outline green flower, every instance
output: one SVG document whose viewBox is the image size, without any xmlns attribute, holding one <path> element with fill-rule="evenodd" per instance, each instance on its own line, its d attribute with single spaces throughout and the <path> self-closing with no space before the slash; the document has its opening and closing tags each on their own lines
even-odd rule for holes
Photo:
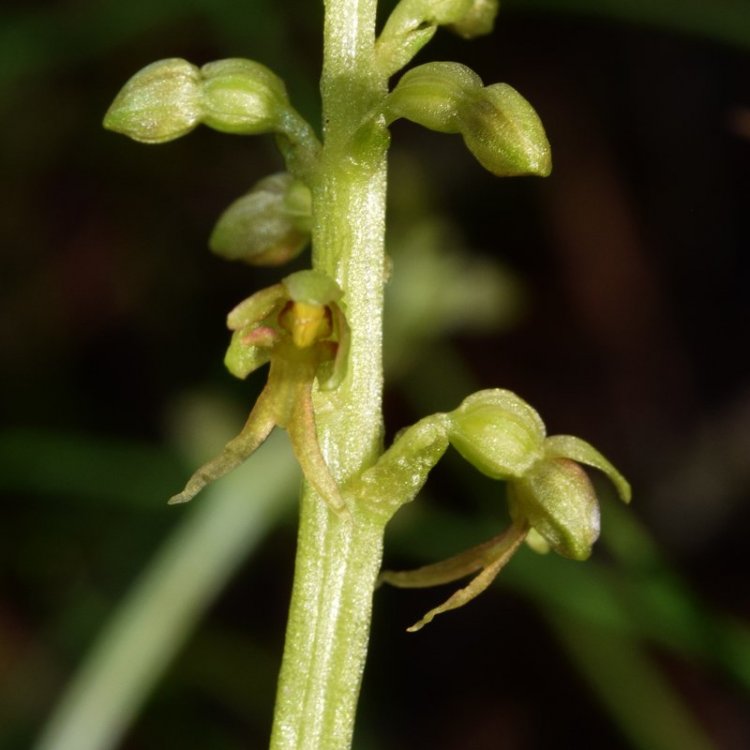
<svg viewBox="0 0 750 750">
<path fill-rule="evenodd" d="M 492 539 L 444 561 L 412 571 L 382 573 L 382 580 L 400 587 L 421 587 L 447 583 L 478 572 L 468 585 L 454 593 L 447 601 L 429 612 L 409 630 L 418 630 L 440 613 L 462 606 L 487 588 L 525 539 L 535 551 L 545 552 L 551 549 L 563 556 L 577 560 L 587 560 L 600 531 L 599 505 L 592 483 L 581 465 L 597 469 L 608 477 L 624 502 L 630 502 L 631 490 L 627 481 L 607 459 L 587 442 L 573 436 L 559 435 L 547 437 L 544 425 L 536 410 L 509 390 L 493 389 L 475 393 L 448 415 L 448 439 L 458 452 L 483 473 L 493 478 L 506 481 L 511 525 L 507 530 Z"/>
<path fill-rule="evenodd" d="M 339 302 L 343 294 L 337 284 L 322 272 L 309 270 L 291 274 L 280 283 L 256 293 L 239 304 L 228 314 L 228 326 L 234 333 L 224 362 L 232 374 L 243 379 L 254 370 L 270 362 L 268 380 L 239 435 L 228 442 L 222 452 L 195 472 L 182 492 L 171 498 L 170 503 L 187 502 L 210 482 L 221 477 L 249 457 L 264 441 L 276 425 L 286 429 L 305 478 L 336 512 L 344 513 L 346 508 L 338 487 L 326 464 L 318 443 L 312 399 L 312 387 L 316 378 L 321 389 L 335 389 L 345 377 L 349 343 L 349 328 Z"/>
<path fill-rule="evenodd" d="M 624 502 L 630 502 L 631 490 L 626 480 L 606 458 L 588 443 L 576 437 L 563 435 L 546 437 L 544 424 L 536 411 L 528 404 L 510 391 L 496 389 L 482 391 L 469 397 L 452 414 L 452 427 L 449 437 L 451 444 L 471 463 L 482 472 L 494 478 L 507 480 L 509 508 L 513 522 L 527 525 L 536 531 L 551 549 L 564 556 L 579 560 L 587 559 L 599 534 L 599 507 L 595 492 L 590 480 L 580 464 L 600 470 L 609 478 Z"/>
</svg>

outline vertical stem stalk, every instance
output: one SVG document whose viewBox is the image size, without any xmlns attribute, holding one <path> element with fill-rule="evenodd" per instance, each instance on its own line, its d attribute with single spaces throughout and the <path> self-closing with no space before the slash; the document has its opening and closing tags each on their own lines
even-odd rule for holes
<svg viewBox="0 0 750 750">
<path fill-rule="evenodd" d="M 375 461 L 382 448 L 382 332 L 387 132 L 383 119 L 372 115 L 386 93 L 387 81 L 378 75 L 374 63 L 376 0 L 325 0 L 324 64 L 321 84 L 324 120 L 324 141 L 320 169 L 313 182 L 313 265 L 336 279 L 344 291 L 345 312 L 352 332 L 347 378 L 335 392 L 315 395 L 317 432 L 326 461 L 339 484 L 354 476 Z M 387 518 L 353 506 L 349 520 L 336 518 L 308 486 L 303 489 L 296 569 L 271 745 L 274 750 L 344 750 L 350 747 L 359 692 L 369 636 L 373 590 L 381 561 L 383 532 Z"/>
</svg>

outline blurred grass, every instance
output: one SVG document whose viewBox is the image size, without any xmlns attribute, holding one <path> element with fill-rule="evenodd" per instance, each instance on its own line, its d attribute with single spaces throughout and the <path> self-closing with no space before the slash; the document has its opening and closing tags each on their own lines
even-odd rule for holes
<svg viewBox="0 0 750 750">
<path fill-rule="evenodd" d="M 660 560 L 650 560 L 648 573 L 591 560 L 582 565 L 553 556 L 540 556 L 528 551 L 519 554 L 503 572 L 493 589 L 497 596 L 510 588 L 536 604 L 578 671 L 585 677 L 601 706 L 617 724 L 631 747 L 647 750 L 707 750 L 716 746 L 663 671 L 655 655 L 671 654 L 725 673 L 750 695 L 750 629 L 745 624 L 714 614 L 690 593 L 684 582 Z M 389 539 L 389 549 L 418 565 L 440 558 L 497 533 L 497 521 L 478 522 L 424 507 L 410 509 L 408 525 L 397 524 Z M 615 499 L 605 504 L 604 546 L 612 552 L 609 537 L 619 535 L 623 525 L 637 548 L 653 549 L 653 541 L 634 521 L 610 512 Z"/>
<path fill-rule="evenodd" d="M 184 474 L 181 461 L 159 446 L 110 438 L 99 440 L 81 433 L 22 428 L 0 432 L 0 454 L 3 458 L 0 476 L 0 490 L 9 493 L 31 494 L 46 497 L 58 497 L 61 503 L 73 499 L 78 506 L 87 503 L 106 503 L 147 511 L 162 510 L 152 502 L 155 497 L 169 497 L 174 488 L 179 485 Z M 121 476 L 127 470 L 128 482 L 113 481 L 113 477 Z"/>
<path fill-rule="evenodd" d="M 103 750 L 116 747 L 163 672 L 239 565 L 286 511 L 300 481 L 291 454 L 278 433 L 259 451 L 255 461 L 246 464 L 225 481 L 212 487 L 188 513 L 179 528 L 174 531 L 142 573 L 105 628 L 72 682 L 67 688 L 36 747 L 40 750 Z"/>
</svg>

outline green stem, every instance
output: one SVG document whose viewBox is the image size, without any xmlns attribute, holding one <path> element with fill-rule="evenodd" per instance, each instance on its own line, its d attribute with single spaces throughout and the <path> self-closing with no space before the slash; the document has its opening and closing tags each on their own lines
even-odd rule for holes
<svg viewBox="0 0 750 750">
<path fill-rule="evenodd" d="M 314 395 L 319 440 L 328 466 L 340 485 L 374 463 L 382 449 L 382 320 L 385 261 L 384 253 L 387 131 L 381 118 L 373 117 L 386 94 L 386 80 L 375 71 L 374 58 L 376 0 L 325 0 L 323 91 L 324 143 L 319 169 L 313 183 L 313 265 L 336 279 L 345 293 L 345 310 L 351 330 L 351 348 L 346 379 L 336 391 Z M 273 750 L 344 750 L 350 747 L 369 634 L 373 591 L 381 562 L 383 532 L 388 517 L 354 506 L 350 518 L 340 521 L 308 486 L 303 490 L 296 570 L 271 743 Z"/>
<path fill-rule="evenodd" d="M 320 499 L 304 493 L 294 587 L 279 685 L 271 746 L 275 750 L 345 750 L 351 746 L 357 703 L 368 643 L 373 590 L 381 562 L 384 520 L 354 511 L 352 521 L 341 521 L 331 513 Z"/>
</svg>

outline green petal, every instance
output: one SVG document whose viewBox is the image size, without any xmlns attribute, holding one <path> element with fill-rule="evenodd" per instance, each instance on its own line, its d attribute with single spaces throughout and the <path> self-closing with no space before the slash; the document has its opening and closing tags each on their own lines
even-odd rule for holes
<svg viewBox="0 0 750 750">
<path fill-rule="evenodd" d="M 319 369 L 317 375 L 320 388 L 325 391 L 335 390 L 341 383 L 346 375 L 348 364 L 350 345 L 350 329 L 344 313 L 339 305 L 332 302 L 329 306 L 333 320 L 334 337 L 337 343 L 335 356 L 332 362 L 324 363 Z"/>
<path fill-rule="evenodd" d="M 246 328 L 233 332 L 230 344 L 227 350 L 224 361 L 225 365 L 231 374 L 241 379 L 245 378 L 252 372 L 268 362 L 270 358 L 270 349 L 246 344 L 243 340 L 247 333 Z"/>
<path fill-rule="evenodd" d="M 508 500 L 511 517 L 517 522 L 525 520 L 541 535 L 558 554 L 577 560 L 586 560 L 590 555 L 592 546 L 598 537 L 600 528 L 599 506 L 593 487 L 584 470 L 575 462 L 564 458 L 546 459 L 537 462 L 523 477 L 508 484 Z"/>
<path fill-rule="evenodd" d="M 287 296 L 286 290 L 282 284 L 277 284 L 259 291 L 239 303 L 227 316 L 227 327 L 234 331 L 259 323 L 269 316 L 277 304 Z"/>
<path fill-rule="evenodd" d="M 600 470 L 611 480 L 623 502 L 629 503 L 631 499 L 631 488 L 629 483 L 617 469 L 599 452 L 587 442 L 575 436 L 563 435 L 549 436 L 545 441 L 543 448 L 545 456 L 549 458 L 566 458 Z"/>
<path fill-rule="evenodd" d="M 483 473 L 495 479 L 507 479 L 521 476 L 540 458 L 545 432 L 544 424 L 536 411 L 527 403 L 510 391 L 499 389 L 490 389 L 475 393 L 463 401 L 459 408 L 450 413 L 452 422 L 450 441 L 463 457 Z"/>
</svg>

